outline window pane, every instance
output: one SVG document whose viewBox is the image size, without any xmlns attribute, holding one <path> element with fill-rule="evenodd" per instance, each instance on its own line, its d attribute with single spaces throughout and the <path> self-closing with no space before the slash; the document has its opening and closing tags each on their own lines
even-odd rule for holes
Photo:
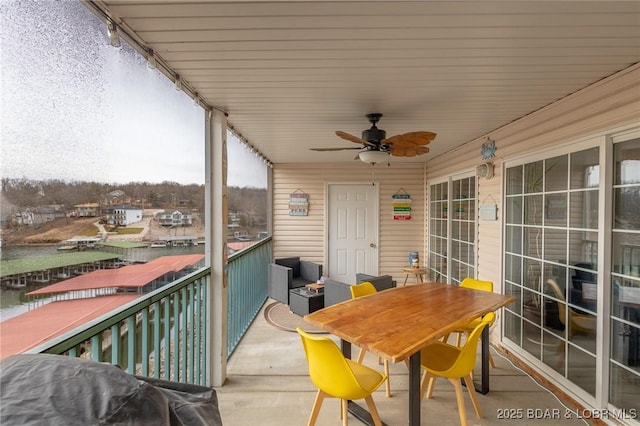
<svg viewBox="0 0 640 426">
<path fill-rule="evenodd" d="M 508 252 L 518 254 L 522 254 L 522 227 L 518 226 L 511 226 L 507 225 L 505 228 L 505 250 Z"/>
<path fill-rule="evenodd" d="M 640 229 L 640 186 L 635 186 L 631 187 L 619 188 L 614 189 L 614 213 L 615 227 L 621 229 Z"/>
<path fill-rule="evenodd" d="M 506 174 L 506 195 L 523 194 L 523 166 L 518 166 L 507 169 Z"/>
<path fill-rule="evenodd" d="M 640 183 L 640 139 L 634 140 L 614 145 L 615 176 L 614 181 L 614 185 L 636 184 Z"/>
<path fill-rule="evenodd" d="M 596 357 L 570 345 L 569 344 L 568 353 L 568 362 L 567 375 L 570 380 L 591 395 L 595 397 L 596 385 Z"/>
<path fill-rule="evenodd" d="M 563 229 L 544 228 L 544 259 L 555 262 L 563 263 L 567 256 L 567 231 Z"/>
<path fill-rule="evenodd" d="M 524 166 L 524 193 L 537 193 L 542 191 L 543 187 L 543 181 L 544 175 L 543 164 L 542 160 L 534 163 L 529 163 Z"/>
<path fill-rule="evenodd" d="M 596 189 L 591 190 L 572 192 L 570 195 L 570 203 L 569 214 L 570 218 L 569 225 L 573 228 L 580 228 L 597 229 L 598 225 L 598 203 L 599 191 Z"/>
<path fill-rule="evenodd" d="M 524 223 L 528 225 L 542 225 L 543 195 L 529 195 L 524 197 L 525 210 L 524 219 Z"/>
<path fill-rule="evenodd" d="M 567 223 L 567 194 L 565 193 L 548 194 L 544 196 L 545 200 L 545 225 L 550 226 L 557 226 L 566 227 Z"/>
<path fill-rule="evenodd" d="M 640 235 L 624 232 L 615 232 L 613 235 L 612 242 L 613 268 L 614 272 L 634 277 L 640 277 Z"/>
<path fill-rule="evenodd" d="M 545 160 L 546 175 L 545 178 L 545 191 L 554 191 L 567 189 L 568 167 L 568 156 L 566 155 L 561 156 Z"/>
<path fill-rule="evenodd" d="M 523 199 L 520 195 L 516 197 L 508 197 L 506 200 L 506 223 L 511 224 L 522 224 L 523 206 Z"/>
<path fill-rule="evenodd" d="M 522 276 L 521 278 L 522 271 L 521 266 L 522 258 L 518 256 L 515 256 L 507 254 L 505 257 L 505 279 L 512 282 L 516 284 L 522 284 Z"/>
<path fill-rule="evenodd" d="M 524 230 L 524 243 L 523 245 L 524 255 L 537 258 L 542 258 L 543 239 L 542 238 L 543 235 L 542 228 L 538 227 L 525 227 Z"/>
<path fill-rule="evenodd" d="M 590 188 L 594 188 L 598 186 L 599 182 L 599 149 L 597 147 L 570 154 L 571 168 L 571 174 L 570 178 L 571 182 L 571 189 Z"/>
<path fill-rule="evenodd" d="M 611 362 L 610 365 L 610 402 L 618 408 L 627 410 L 627 412 L 632 412 L 629 410 L 636 410 L 636 413 L 640 413 L 640 398 L 638 398 L 638 374 L 627 370 Z"/>
</svg>

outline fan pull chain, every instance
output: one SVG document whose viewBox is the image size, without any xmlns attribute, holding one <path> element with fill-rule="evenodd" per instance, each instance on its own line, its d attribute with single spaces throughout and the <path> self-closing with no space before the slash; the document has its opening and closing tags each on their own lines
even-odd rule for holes
<svg viewBox="0 0 640 426">
<path fill-rule="evenodd" d="M 372 186 L 375 186 L 374 175 L 374 164 L 371 164 L 371 176 Z"/>
</svg>

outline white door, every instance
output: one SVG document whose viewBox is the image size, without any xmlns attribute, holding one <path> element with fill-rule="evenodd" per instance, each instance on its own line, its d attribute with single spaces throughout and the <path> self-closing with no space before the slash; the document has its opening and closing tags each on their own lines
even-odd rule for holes
<svg viewBox="0 0 640 426">
<path fill-rule="evenodd" d="M 325 273 L 332 279 L 343 282 L 355 283 L 356 273 L 364 273 L 377 276 L 378 270 L 378 187 L 370 184 L 328 184 L 328 269 Z"/>
</svg>

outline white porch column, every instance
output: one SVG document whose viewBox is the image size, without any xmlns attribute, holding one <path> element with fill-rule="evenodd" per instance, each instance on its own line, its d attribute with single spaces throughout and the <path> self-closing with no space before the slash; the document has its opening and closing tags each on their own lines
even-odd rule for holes
<svg viewBox="0 0 640 426">
<path fill-rule="evenodd" d="M 206 238 L 205 254 L 206 260 L 211 268 L 208 319 L 209 332 L 207 365 L 209 386 L 222 386 L 226 378 L 227 356 L 227 259 L 226 242 L 227 216 L 227 157 L 226 136 L 227 126 L 226 115 L 222 112 L 214 110 L 207 113 L 205 131 L 205 182 L 206 186 L 205 203 L 205 230 Z"/>
</svg>

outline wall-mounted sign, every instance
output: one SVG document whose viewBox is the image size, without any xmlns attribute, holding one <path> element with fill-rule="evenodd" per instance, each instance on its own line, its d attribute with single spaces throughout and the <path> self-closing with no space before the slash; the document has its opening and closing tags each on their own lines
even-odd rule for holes
<svg viewBox="0 0 640 426">
<path fill-rule="evenodd" d="M 290 194 L 289 207 L 289 216 L 308 216 L 309 200 L 309 194 L 305 193 L 298 188 L 295 192 Z"/>
<path fill-rule="evenodd" d="M 483 221 L 497 221 L 497 204 L 484 204 L 479 207 L 479 219 Z"/>
<path fill-rule="evenodd" d="M 392 195 L 393 217 L 393 221 L 410 220 L 411 218 L 411 198 L 409 194 L 405 190 L 401 188 L 400 191 Z"/>
</svg>

